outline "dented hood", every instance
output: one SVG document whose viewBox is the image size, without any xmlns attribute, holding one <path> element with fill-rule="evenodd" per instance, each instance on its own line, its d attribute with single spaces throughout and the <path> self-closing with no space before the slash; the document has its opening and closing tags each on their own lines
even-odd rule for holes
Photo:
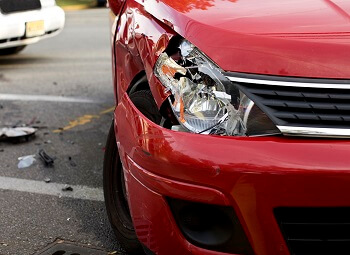
<svg viewBox="0 0 350 255">
<path fill-rule="evenodd" d="M 184 0 L 180 1 L 168 0 L 138 0 L 140 4 L 144 5 L 146 11 L 190 41 L 205 53 L 225 71 L 290 76 L 328 78 L 350 78 L 350 1 L 346 0 L 264 0 Z"/>
</svg>

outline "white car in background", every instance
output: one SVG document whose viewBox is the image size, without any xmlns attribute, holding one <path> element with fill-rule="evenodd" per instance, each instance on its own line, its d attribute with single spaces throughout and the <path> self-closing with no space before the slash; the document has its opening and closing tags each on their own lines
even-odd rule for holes
<svg viewBox="0 0 350 255">
<path fill-rule="evenodd" d="M 56 35 L 63 29 L 65 21 L 65 15 L 63 10 L 57 6 L 55 0 L 0 0 L 0 55 L 9 54 L 14 54 L 22 50 L 27 45 L 37 42 L 42 39 L 51 37 Z"/>
</svg>

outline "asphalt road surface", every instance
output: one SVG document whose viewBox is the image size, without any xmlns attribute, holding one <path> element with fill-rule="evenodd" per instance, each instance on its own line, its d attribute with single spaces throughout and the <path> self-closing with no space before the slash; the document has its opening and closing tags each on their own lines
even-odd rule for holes
<svg viewBox="0 0 350 255">
<path fill-rule="evenodd" d="M 108 10 L 103 8 L 78 11 L 66 12 L 66 26 L 60 35 L 29 46 L 20 54 L 13 56 L 0 56 L 0 127 L 28 124 L 38 127 L 35 138 L 21 143 L 0 142 L 0 255 L 21 255 L 34 254 L 58 239 L 66 240 L 99 248 L 109 251 L 119 251 L 119 247 L 110 227 L 103 202 L 102 171 L 104 148 L 107 133 L 112 120 L 112 108 L 114 104 L 111 69 Z M 18 170 L 18 157 L 36 154 L 36 159 L 32 166 Z M 37 155 L 39 149 L 44 149 L 47 154 L 56 158 L 53 167 L 46 167 Z M 61 191 L 65 184 L 71 186 L 74 191 Z"/>
</svg>

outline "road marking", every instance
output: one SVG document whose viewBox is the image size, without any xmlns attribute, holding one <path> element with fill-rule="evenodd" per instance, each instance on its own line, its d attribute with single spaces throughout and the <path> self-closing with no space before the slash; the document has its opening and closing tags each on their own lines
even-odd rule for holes
<svg viewBox="0 0 350 255">
<path fill-rule="evenodd" d="M 74 127 L 84 125 L 92 121 L 92 119 L 96 118 L 100 118 L 99 117 L 98 115 L 83 115 L 85 116 L 78 117 L 76 120 L 70 121 L 68 125 L 64 127 L 59 129 L 53 130 L 53 133 L 60 133 L 60 132 L 74 128 Z"/>
<path fill-rule="evenodd" d="M 86 124 L 91 122 L 93 120 L 91 119 L 96 119 L 100 118 L 99 114 L 100 115 L 103 115 L 111 112 L 114 111 L 115 107 L 114 106 L 107 109 L 103 110 L 97 115 L 85 115 L 77 118 L 76 120 L 71 121 L 70 120 L 68 125 L 62 128 L 57 129 L 52 131 L 54 133 L 59 133 L 76 127 L 77 126 L 85 125 Z"/>
<path fill-rule="evenodd" d="M 36 101 L 57 102 L 61 102 L 82 103 L 95 103 L 95 101 L 90 99 L 79 98 L 71 97 L 58 96 L 44 95 L 35 95 L 15 94 L 0 94 L 0 100 L 19 101 Z"/>
<path fill-rule="evenodd" d="M 65 184 L 53 183 L 46 183 L 42 181 L 31 180 L 8 177 L 0 177 L 0 189 L 32 193 L 46 195 L 78 199 L 97 201 L 104 201 L 103 190 L 98 188 L 93 188 L 85 186 L 77 185 L 68 185 L 73 188 L 73 191 L 62 191 L 62 187 L 63 188 L 67 186 Z"/>
<path fill-rule="evenodd" d="M 106 114 L 115 110 L 115 106 L 112 107 L 107 109 L 100 112 L 99 114 L 101 115 Z"/>
</svg>

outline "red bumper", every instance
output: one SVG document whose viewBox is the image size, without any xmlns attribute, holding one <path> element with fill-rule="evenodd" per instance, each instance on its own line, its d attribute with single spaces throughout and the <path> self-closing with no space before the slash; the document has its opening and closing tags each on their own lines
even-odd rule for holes
<svg viewBox="0 0 350 255">
<path fill-rule="evenodd" d="M 272 210 L 277 207 L 317 207 L 350 206 L 350 161 L 349 152 L 350 141 L 342 140 L 323 140 L 276 137 L 254 138 L 219 137 L 171 131 L 158 126 L 148 120 L 135 108 L 125 94 L 115 111 L 116 135 L 122 161 L 124 165 L 132 217 L 139 239 L 154 252 L 161 255 L 180 254 L 223 254 L 199 248 L 191 244 L 183 237 L 174 220 L 165 198 L 170 197 L 211 204 L 228 205 L 233 207 L 256 255 L 289 254 L 288 250 Z"/>
</svg>

